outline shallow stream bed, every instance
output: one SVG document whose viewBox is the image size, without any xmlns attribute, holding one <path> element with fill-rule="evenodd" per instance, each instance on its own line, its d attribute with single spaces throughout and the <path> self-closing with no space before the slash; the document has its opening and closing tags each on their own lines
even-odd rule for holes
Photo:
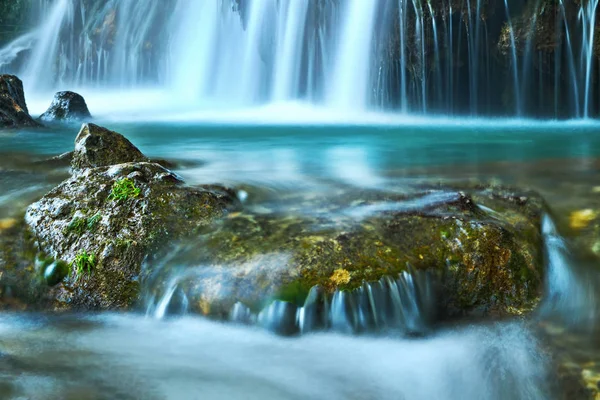
<svg viewBox="0 0 600 400">
<path fill-rule="evenodd" d="M 160 318 L 139 314 L 59 315 L 12 312 L 0 313 L 0 399 L 405 399 L 522 399 L 583 398 L 596 394 L 600 380 L 600 347 L 597 342 L 597 298 L 600 239 L 600 126 L 589 123 L 496 122 L 480 124 L 394 125 L 363 126 L 229 125 L 186 123 L 99 123 L 125 135 L 149 157 L 171 160 L 188 184 L 227 184 L 243 196 L 246 208 L 254 213 L 305 216 L 329 224 L 343 218 L 359 218 L 350 211 L 363 192 L 406 194 L 419 185 L 453 184 L 511 185 L 536 190 L 544 196 L 568 253 L 548 261 L 547 298 L 533 315 L 509 321 L 440 326 L 425 337 L 407 338 L 388 332 L 377 335 L 350 336 L 333 333 L 319 333 L 296 337 L 281 337 L 257 328 L 218 323 L 192 316 Z M 11 226 L 28 205 L 69 175 L 61 162 L 46 163 L 42 160 L 71 150 L 79 126 L 62 126 L 46 130 L 0 132 L 0 231 Z"/>
</svg>

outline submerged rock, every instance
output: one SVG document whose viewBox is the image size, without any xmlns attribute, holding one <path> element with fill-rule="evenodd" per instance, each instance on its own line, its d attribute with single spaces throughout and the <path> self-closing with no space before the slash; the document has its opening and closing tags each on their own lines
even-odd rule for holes
<svg viewBox="0 0 600 400">
<path fill-rule="evenodd" d="M 29 114 L 26 104 L 22 81 L 17 77 L 13 75 L 0 75 L 0 128 L 36 127 L 40 125 Z"/>
<path fill-rule="evenodd" d="M 138 298 L 142 261 L 163 246 L 166 242 L 205 230 L 216 218 L 221 217 L 235 201 L 225 190 L 187 187 L 174 173 L 155 163 L 147 162 L 147 158 L 120 134 L 87 123 L 76 138 L 76 147 L 72 161 L 73 175 L 27 209 L 25 219 L 39 249 L 56 260 L 62 260 L 70 265 L 69 277 L 49 292 L 56 308 L 111 309 L 129 308 Z M 49 284 L 57 284 L 57 272 L 53 270 L 47 273 L 46 279 Z"/>
<path fill-rule="evenodd" d="M 64 91 L 56 93 L 50 107 L 40 116 L 40 120 L 49 122 L 56 121 L 80 121 L 92 118 L 84 98 L 79 94 L 69 91 Z"/>
</svg>

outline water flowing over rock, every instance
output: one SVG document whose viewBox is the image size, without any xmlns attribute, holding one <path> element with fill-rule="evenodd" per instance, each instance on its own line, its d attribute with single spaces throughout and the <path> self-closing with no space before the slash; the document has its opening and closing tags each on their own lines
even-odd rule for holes
<svg viewBox="0 0 600 400">
<path fill-rule="evenodd" d="M 28 112 L 22 82 L 18 77 L 10 75 L 0 75 L 0 128 L 35 127 L 40 125 L 32 119 Z"/>
<path fill-rule="evenodd" d="M 313 218 L 251 211 L 231 215 L 219 223 L 218 229 L 176 249 L 166 259 L 148 264 L 148 312 L 160 318 L 170 313 L 194 312 L 246 323 L 255 323 L 281 333 L 289 334 L 325 329 L 354 333 L 393 329 L 408 333 L 425 333 L 432 321 L 447 318 L 515 315 L 527 312 L 535 307 L 541 295 L 543 276 L 543 253 L 541 225 L 544 203 L 536 194 L 503 189 L 471 188 L 468 193 L 445 191 L 438 188 L 419 195 L 381 198 L 381 194 L 361 192 L 360 198 L 339 199 L 339 206 Z"/>
<path fill-rule="evenodd" d="M 228 207 L 232 207 L 234 200 L 226 190 L 215 186 L 208 189 L 187 187 L 177 175 L 161 166 L 150 162 L 125 138 L 114 132 L 89 124 L 84 126 L 77 138 L 75 154 L 72 163 L 75 174 L 28 208 L 25 219 L 39 248 L 47 256 L 70 264 L 69 274 L 62 283 L 51 290 L 50 295 L 55 308 L 112 309 L 130 307 L 138 298 L 141 263 L 147 256 L 159 250 L 165 242 L 207 229 L 214 220 L 224 215 Z M 50 280 L 55 283 L 55 276 L 49 276 Z"/>
<path fill-rule="evenodd" d="M 92 117 L 89 111 L 86 103 L 83 97 L 76 93 L 68 91 L 56 93 L 50 107 L 39 117 L 43 121 L 49 122 L 56 121 L 79 121 L 89 119 Z"/>
</svg>

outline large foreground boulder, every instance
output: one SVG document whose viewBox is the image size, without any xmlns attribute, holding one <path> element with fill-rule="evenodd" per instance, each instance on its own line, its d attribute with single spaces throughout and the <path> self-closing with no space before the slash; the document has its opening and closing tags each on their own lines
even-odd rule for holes
<svg viewBox="0 0 600 400">
<path fill-rule="evenodd" d="M 110 309 L 126 309 L 138 299 L 142 261 L 154 252 L 159 250 L 166 241 L 181 238 L 208 228 L 215 219 L 221 217 L 234 203 L 233 197 L 225 190 L 188 187 L 172 172 L 157 164 L 151 163 L 128 141 L 117 133 L 90 124 L 83 127 L 76 141 L 72 167 L 74 175 L 27 209 L 25 219 L 36 243 L 46 259 L 57 260 L 65 263 L 49 262 L 42 273 L 49 285 L 60 283 L 49 293 L 55 308 Z"/>
<path fill-rule="evenodd" d="M 437 301 L 437 315 L 446 318 L 516 315 L 534 309 L 541 296 L 543 277 L 543 241 L 540 228 L 544 205 L 542 199 L 534 193 L 498 188 L 423 187 L 421 193 L 403 195 L 361 191 L 330 200 L 333 204 L 324 209 L 323 203 L 315 204 L 309 214 L 270 212 L 262 207 L 231 215 L 218 223 L 220 228 L 195 239 L 195 244 L 182 248 L 181 255 L 169 260 L 177 269 L 158 278 L 150 297 L 156 298 L 157 312 L 162 315 L 167 300 L 173 310 L 182 309 L 177 303 L 182 303 L 199 313 L 217 316 L 229 315 L 235 319 L 251 319 L 250 312 L 268 319 L 275 313 L 296 323 L 307 316 L 297 308 L 315 301 L 313 295 L 318 292 L 330 324 L 341 318 L 353 326 L 395 314 L 397 319 L 408 319 L 407 313 L 418 314 Z M 286 302 L 268 306 L 273 299 Z M 331 317 L 336 313 L 344 317 Z"/>
<path fill-rule="evenodd" d="M 36 127 L 40 125 L 29 114 L 26 104 L 22 81 L 18 77 L 11 75 L 0 75 L 0 128 Z"/>
<path fill-rule="evenodd" d="M 66 121 L 68 122 L 88 120 L 92 118 L 85 101 L 83 97 L 75 92 L 66 91 L 56 93 L 50 106 L 40 117 L 41 121 L 52 122 Z"/>
</svg>

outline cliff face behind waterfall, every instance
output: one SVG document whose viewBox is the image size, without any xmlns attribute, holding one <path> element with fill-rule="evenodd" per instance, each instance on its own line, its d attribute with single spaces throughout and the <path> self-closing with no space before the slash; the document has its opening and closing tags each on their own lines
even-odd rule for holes
<svg viewBox="0 0 600 400">
<path fill-rule="evenodd" d="M 0 3 L 0 45 L 8 43 L 21 33 L 25 29 L 27 28 L 27 18 L 29 2 L 26 0 L 2 0 Z"/>
<path fill-rule="evenodd" d="M 598 0 L 370 0 L 204 0 L 144 0 L 5 0 L 0 2 L 1 41 L 6 43 L 0 51 L 0 70 L 19 74 L 30 91 L 49 91 L 61 87 L 141 88 L 150 86 L 164 88 L 189 102 L 208 100 L 245 106 L 275 102 L 298 101 L 351 110 L 380 109 L 414 113 L 485 116 L 584 118 L 600 115 Z"/>
</svg>

